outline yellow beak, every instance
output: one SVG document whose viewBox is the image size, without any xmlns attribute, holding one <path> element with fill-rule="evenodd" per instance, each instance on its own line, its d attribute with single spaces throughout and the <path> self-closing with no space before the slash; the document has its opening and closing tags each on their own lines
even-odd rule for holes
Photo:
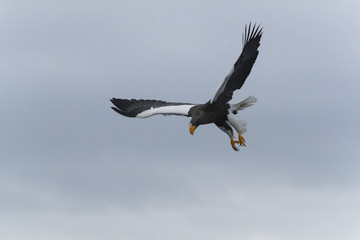
<svg viewBox="0 0 360 240">
<path fill-rule="evenodd" d="M 192 125 L 189 126 L 189 130 L 191 134 L 192 135 L 193 135 L 195 130 L 197 127 Z"/>
</svg>

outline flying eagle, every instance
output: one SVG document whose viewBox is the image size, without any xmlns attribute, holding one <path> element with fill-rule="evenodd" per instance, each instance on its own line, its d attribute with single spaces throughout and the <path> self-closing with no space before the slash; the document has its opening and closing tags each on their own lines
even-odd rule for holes
<svg viewBox="0 0 360 240">
<path fill-rule="evenodd" d="M 241 120 L 236 114 L 241 110 L 251 106 L 258 100 L 255 97 L 251 96 L 240 102 L 235 104 L 228 103 L 232 98 L 234 91 L 242 87 L 252 68 L 258 55 L 258 49 L 262 35 L 262 29 L 259 24 L 257 27 L 256 24 L 252 27 L 250 22 L 249 27 L 245 26 L 245 31 L 243 35 L 243 48 L 240 56 L 235 63 L 230 72 L 225 78 L 223 82 L 211 100 L 203 104 L 197 104 L 161 101 L 162 100 L 126 99 L 111 98 L 111 102 L 117 107 L 112 107 L 113 110 L 122 115 L 127 117 L 146 118 L 157 114 L 168 115 L 178 115 L 191 117 L 189 126 L 189 130 L 192 136 L 197 126 L 206 124 L 213 123 L 230 137 L 230 142 L 232 147 L 236 152 L 240 149 L 235 145 L 245 146 L 245 140 L 242 134 L 246 132 L 246 122 Z M 238 141 L 233 133 L 233 127 L 238 134 Z"/>
</svg>

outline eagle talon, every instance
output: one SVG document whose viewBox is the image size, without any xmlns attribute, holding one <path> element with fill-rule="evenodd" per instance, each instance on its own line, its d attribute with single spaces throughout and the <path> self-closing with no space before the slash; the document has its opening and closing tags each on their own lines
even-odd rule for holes
<svg viewBox="0 0 360 240">
<path fill-rule="evenodd" d="M 239 139 L 238 141 L 231 138 L 231 144 L 232 148 L 236 151 L 240 151 L 239 150 L 236 146 L 235 144 L 240 144 L 238 145 L 243 146 L 245 147 L 246 145 L 245 138 L 240 134 L 238 135 Z"/>
<path fill-rule="evenodd" d="M 239 133 L 238 135 L 239 139 L 238 143 L 242 146 L 246 147 L 244 146 L 246 146 L 246 142 L 244 137 Z"/>
</svg>

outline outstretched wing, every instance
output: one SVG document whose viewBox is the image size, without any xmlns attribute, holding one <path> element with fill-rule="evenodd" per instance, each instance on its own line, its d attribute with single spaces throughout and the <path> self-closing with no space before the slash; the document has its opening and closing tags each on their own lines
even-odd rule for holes
<svg viewBox="0 0 360 240">
<path fill-rule="evenodd" d="M 241 88 L 250 72 L 258 54 L 258 50 L 257 50 L 260 45 L 260 41 L 262 34 L 262 29 L 260 26 L 256 26 L 256 23 L 252 28 L 250 22 L 249 27 L 245 27 L 245 32 L 243 35 L 243 48 L 242 52 L 240 56 L 235 63 L 229 74 L 225 78 L 222 84 L 217 91 L 214 96 L 211 102 L 217 102 L 226 103 L 231 100 L 234 91 Z"/>
<path fill-rule="evenodd" d="M 169 102 L 158 100 L 146 100 L 140 99 L 138 100 L 134 99 L 128 100 L 130 99 L 118 99 L 114 98 L 110 100 L 116 107 L 112 107 L 113 110 L 122 115 L 127 117 L 146 118 L 157 114 L 170 115 L 178 115 L 189 116 L 189 110 L 196 104 L 181 103 Z"/>
</svg>

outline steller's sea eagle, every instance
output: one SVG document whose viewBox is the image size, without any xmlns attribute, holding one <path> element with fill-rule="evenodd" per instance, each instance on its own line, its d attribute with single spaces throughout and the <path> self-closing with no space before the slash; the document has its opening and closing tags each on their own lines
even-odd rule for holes
<svg viewBox="0 0 360 240">
<path fill-rule="evenodd" d="M 236 145 L 245 146 L 245 140 L 242 134 L 246 132 L 246 122 L 241 120 L 237 115 L 237 112 L 253 105 L 258 100 L 254 97 L 250 96 L 241 102 L 234 104 L 228 103 L 232 98 L 234 91 L 242 87 L 252 68 L 258 55 L 258 49 L 262 35 L 262 28 L 256 24 L 252 27 L 250 22 L 249 27 L 245 26 L 245 31 L 243 35 L 243 48 L 240 56 L 235 63 L 228 75 L 227 75 L 212 99 L 203 104 L 196 104 L 173 102 L 169 102 L 158 100 L 130 99 L 124 99 L 112 98 L 111 101 L 116 107 L 112 107 L 113 110 L 122 115 L 127 117 L 146 118 L 157 114 L 170 115 L 178 115 L 191 117 L 189 126 L 189 130 L 192 135 L 198 126 L 206 124 L 213 123 L 223 131 L 230 137 L 231 145 L 235 152 L 239 150 Z M 233 127 L 239 135 L 237 141 L 233 133 Z"/>
</svg>

